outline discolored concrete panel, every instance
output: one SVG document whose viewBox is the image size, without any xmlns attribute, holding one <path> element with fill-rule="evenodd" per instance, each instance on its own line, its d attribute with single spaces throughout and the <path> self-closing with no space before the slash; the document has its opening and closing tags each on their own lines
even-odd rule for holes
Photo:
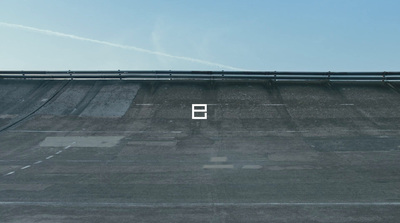
<svg viewBox="0 0 400 223">
<path fill-rule="evenodd" d="M 138 91 L 141 85 L 138 84 L 108 84 L 104 86 L 87 106 L 80 115 L 82 117 L 120 117 L 124 115 L 130 106 Z"/>
</svg>

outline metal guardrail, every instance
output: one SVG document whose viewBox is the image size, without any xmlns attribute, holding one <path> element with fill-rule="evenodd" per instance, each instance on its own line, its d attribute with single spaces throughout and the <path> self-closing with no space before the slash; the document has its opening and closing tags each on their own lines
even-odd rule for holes
<svg viewBox="0 0 400 223">
<path fill-rule="evenodd" d="M 234 79 L 280 81 L 314 81 L 351 82 L 355 81 L 374 82 L 400 82 L 400 72 L 293 72 L 249 71 L 168 71 L 164 70 L 154 71 L 138 71 L 118 70 L 116 71 L 0 71 L 0 78 L 15 79 L 102 79 L 137 80 L 145 81 L 164 80 L 227 80 Z"/>
</svg>

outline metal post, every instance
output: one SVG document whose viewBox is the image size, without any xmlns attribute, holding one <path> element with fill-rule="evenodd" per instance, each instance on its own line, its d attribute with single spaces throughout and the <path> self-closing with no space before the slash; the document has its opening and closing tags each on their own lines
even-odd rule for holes
<svg viewBox="0 0 400 223">
<path fill-rule="evenodd" d="M 383 77 L 382 82 L 386 82 L 386 71 L 384 71 L 382 75 Z"/>
<path fill-rule="evenodd" d="M 332 72 L 328 71 L 328 83 L 330 83 L 330 77 L 331 73 Z"/>
</svg>

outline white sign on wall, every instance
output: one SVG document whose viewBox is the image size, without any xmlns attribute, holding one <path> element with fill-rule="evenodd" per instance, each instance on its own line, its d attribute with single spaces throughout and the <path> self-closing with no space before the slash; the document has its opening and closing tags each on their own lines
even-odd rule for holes
<svg viewBox="0 0 400 223">
<path fill-rule="evenodd" d="M 207 104 L 192 104 L 192 119 L 207 119 Z M 195 116 L 196 113 L 203 113 L 203 116 Z"/>
</svg>

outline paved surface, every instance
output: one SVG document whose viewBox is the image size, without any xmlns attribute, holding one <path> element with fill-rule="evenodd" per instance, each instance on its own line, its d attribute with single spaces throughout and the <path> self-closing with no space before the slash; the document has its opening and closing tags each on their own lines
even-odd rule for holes
<svg viewBox="0 0 400 223">
<path fill-rule="evenodd" d="M 22 81 L 0 80 L 0 222 L 400 222 L 400 86 L 377 84 L 329 84 L 281 83 L 271 85 L 264 83 L 214 83 L 205 82 L 167 83 L 141 83 L 110 81 Z M 191 120 L 191 104 L 208 104 L 208 120 Z"/>
</svg>

